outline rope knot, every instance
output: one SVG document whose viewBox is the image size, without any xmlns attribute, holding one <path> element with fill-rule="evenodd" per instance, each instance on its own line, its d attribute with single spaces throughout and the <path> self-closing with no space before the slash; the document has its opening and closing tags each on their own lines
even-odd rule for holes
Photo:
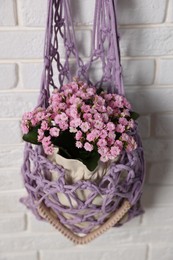
<svg viewBox="0 0 173 260">
<path fill-rule="evenodd" d="M 94 56 L 99 57 L 103 52 L 104 51 L 100 49 L 96 49 L 95 51 L 94 49 Z"/>
<path fill-rule="evenodd" d="M 60 74 L 66 76 L 68 73 L 68 68 L 64 67 L 63 67 L 60 72 Z"/>
<path fill-rule="evenodd" d="M 81 67 L 80 65 L 80 71 L 79 69 L 80 74 L 84 75 L 87 71 L 87 66 L 86 65 L 82 65 Z"/>
<path fill-rule="evenodd" d="M 62 20 L 56 20 L 55 22 L 55 26 L 59 28 L 63 26 L 64 24 L 64 18 L 60 19 Z"/>
<path fill-rule="evenodd" d="M 109 34 L 111 32 L 111 28 L 104 27 L 101 29 L 104 34 Z"/>
<path fill-rule="evenodd" d="M 50 61 L 48 56 L 45 56 L 44 61 L 46 69 L 47 67 L 48 69 L 50 65 Z"/>
</svg>

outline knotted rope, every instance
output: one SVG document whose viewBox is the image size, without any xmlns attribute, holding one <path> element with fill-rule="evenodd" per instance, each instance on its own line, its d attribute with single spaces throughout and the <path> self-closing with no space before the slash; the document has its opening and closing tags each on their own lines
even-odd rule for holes
<svg viewBox="0 0 173 260">
<path fill-rule="evenodd" d="M 138 145 L 137 149 L 129 153 L 124 152 L 118 163 L 112 163 L 107 173 L 99 182 L 99 183 L 81 180 L 74 184 L 67 183 L 65 179 L 65 171 L 61 166 L 53 164 L 45 156 L 41 147 L 26 144 L 22 172 L 25 186 L 28 192 L 28 197 L 21 200 L 28 206 L 39 219 L 44 217 L 60 230 L 64 227 L 68 230 L 63 232 L 71 239 L 77 243 L 82 243 L 89 240 L 79 239 L 75 240 L 72 234 L 68 235 L 69 230 L 75 234 L 95 234 L 90 238 L 93 239 L 109 227 L 118 223 L 121 224 L 125 221 L 141 213 L 140 200 L 144 178 L 144 163 L 143 150 L 138 132 L 137 125 L 132 135 L 133 135 Z M 44 68 L 42 77 L 41 88 L 37 106 L 47 107 L 51 89 L 62 86 L 67 81 L 71 81 L 73 76 L 70 67 L 70 59 L 75 60 L 77 67 L 76 75 L 90 83 L 89 69 L 95 61 L 101 61 L 103 70 L 103 74 L 101 79 L 93 84 L 97 86 L 106 83 L 109 89 L 109 91 L 124 95 L 124 90 L 120 60 L 119 40 L 116 16 L 116 3 L 112 0 L 96 0 L 95 5 L 95 11 L 92 38 L 92 47 L 89 62 L 88 60 L 85 64 L 79 55 L 71 14 L 69 0 L 48 0 L 48 15 L 46 31 L 44 55 Z M 116 221 L 110 223 L 100 231 L 99 228 L 107 222 L 117 210 L 120 214 L 121 218 L 116 216 Z M 88 190 L 89 194 L 86 200 L 82 200 L 78 197 L 77 190 L 83 191 Z M 64 64 L 60 58 L 60 43 L 63 43 L 65 48 L 65 59 Z M 63 194 L 69 203 L 68 207 L 63 205 L 60 200 L 58 194 Z M 51 171 L 56 172 L 58 177 L 57 181 L 51 181 Z M 98 196 L 102 197 L 102 201 L 101 205 L 96 205 L 93 201 Z M 57 81 L 57 74 L 59 84 L 55 84 L 55 78 Z M 124 201 L 126 206 L 126 210 L 123 209 Z M 125 213 L 127 218 L 121 219 Z M 56 220 L 61 224 L 57 226 Z M 97 233 L 92 233 L 99 229 Z M 119 211 L 122 209 L 123 214 Z"/>
</svg>

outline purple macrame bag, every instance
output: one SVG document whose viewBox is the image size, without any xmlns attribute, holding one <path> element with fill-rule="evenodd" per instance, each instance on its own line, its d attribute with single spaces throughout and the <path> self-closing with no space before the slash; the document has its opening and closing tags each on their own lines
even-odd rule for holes
<svg viewBox="0 0 173 260">
<path fill-rule="evenodd" d="M 42 147 L 32 145 L 27 143 L 25 147 L 24 160 L 22 171 L 25 186 L 29 195 L 21 200 L 35 215 L 39 219 L 45 219 L 55 226 L 55 227 L 70 239 L 76 243 L 86 243 L 102 233 L 109 228 L 116 225 L 120 225 L 143 212 L 140 205 L 140 200 L 144 179 L 144 161 L 143 150 L 137 126 L 132 134 L 138 146 L 137 149 L 129 153 L 124 151 L 117 163 L 112 163 L 106 175 L 97 183 L 87 180 L 81 180 L 74 184 L 66 183 L 64 169 L 57 164 L 53 164 L 44 154 Z M 79 55 L 70 10 L 70 0 L 48 0 L 48 14 L 46 35 L 45 42 L 44 65 L 40 94 L 38 102 L 38 106 L 47 107 L 51 89 L 61 86 L 66 82 L 72 81 L 73 76 L 71 72 L 70 63 L 70 59 L 74 57 L 77 68 L 76 76 L 90 83 L 89 72 L 92 64 L 96 61 L 102 62 L 103 74 L 101 79 L 92 85 L 107 87 L 109 91 L 124 95 L 124 90 L 120 60 L 119 40 L 117 28 L 116 11 L 116 1 L 112 0 L 96 0 L 92 40 L 92 48 L 90 58 L 88 62 L 84 63 Z M 83 201 L 77 196 L 77 190 L 90 190 L 88 198 Z M 60 61 L 60 42 L 65 44 L 65 62 Z M 69 202 L 69 206 L 63 206 L 57 194 L 59 193 L 63 194 Z M 99 195 L 102 197 L 102 204 L 98 206 L 91 202 Z M 52 181 L 50 177 L 51 171 L 56 171 L 59 177 L 57 181 Z M 72 198 L 75 203 L 75 208 L 71 202 Z M 125 176 L 122 181 L 121 175 Z M 78 225 L 83 222 L 85 225 Z M 95 218 L 96 213 L 99 217 Z"/>
</svg>

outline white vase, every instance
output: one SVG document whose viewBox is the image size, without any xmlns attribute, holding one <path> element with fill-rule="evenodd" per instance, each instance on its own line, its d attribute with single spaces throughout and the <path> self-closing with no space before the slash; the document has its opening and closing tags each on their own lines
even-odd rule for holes
<svg viewBox="0 0 173 260">
<path fill-rule="evenodd" d="M 107 174 L 110 166 L 111 162 L 104 163 L 100 161 L 99 160 L 98 165 L 94 171 L 89 171 L 87 167 L 81 161 L 73 159 L 67 159 L 58 154 L 59 149 L 58 148 L 54 148 L 54 150 L 53 154 L 48 156 L 48 159 L 55 164 L 57 164 L 61 166 L 65 169 L 65 180 L 67 185 L 71 185 L 76 183 L 81 180 L 85 181 L 89 181 L 97 183 L 98 182 L 103 178 L 103 176 Z M 76 189 L 76 194 L 79 199 L 83 201 L 85 201 L 89 195 L 91 191 L 89 190 Z M 60 203 L 65 206 L 70 207 L 70 205 L 69 201 L 64 193 L 57 193 Z M 96 205 L 102 205 L 103 198 L 99 195 L 94 198 L 95 199 L 91 202 Z M 52 177 L 52 181 L 57 181 L 59 177 L 57 171 L 51 171 Z M 77 207 L 77 205 L 76 201 L 72 198 L 71 197 L 71 202 L 73 206 L 73 207 Z M 114 160 L 117 161 L 118 159 Z"/>
</svg>

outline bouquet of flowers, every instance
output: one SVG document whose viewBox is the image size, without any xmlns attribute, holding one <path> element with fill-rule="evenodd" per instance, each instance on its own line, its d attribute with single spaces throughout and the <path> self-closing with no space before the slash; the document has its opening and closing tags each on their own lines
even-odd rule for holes
<svg viewBox="0 0 173 260">
<path fill-rule="evenodd" d="M 45 154 L 49 155 L 53 154 L 54 148 L 58 147 L 58 153 L 62 156 L 68 159 L 75 159 L 81 161 L 91 172 L 98 166 L 98 161 L 107 162 L 117 159 L 121 154 L 123 150 L 130 152 L 136 149 L 137 145 L 132 134 L 138 114 L 131 110 L 131 106 L 125 97 L 117 94 L 112 94 L 108 93 L 102 89 L 97 89 L 97 88 L 75 78 L 73 81 L 63 86 L 59 89 L 54 90 L 49 100 L 49 104 L 47 108 L 37 107 L 34 111 L 25 113 L 23 116 L 21 126 L 23 134 L 23 139 L 27 142 L 38 145 L 42 145 Z"/>
</svg>

